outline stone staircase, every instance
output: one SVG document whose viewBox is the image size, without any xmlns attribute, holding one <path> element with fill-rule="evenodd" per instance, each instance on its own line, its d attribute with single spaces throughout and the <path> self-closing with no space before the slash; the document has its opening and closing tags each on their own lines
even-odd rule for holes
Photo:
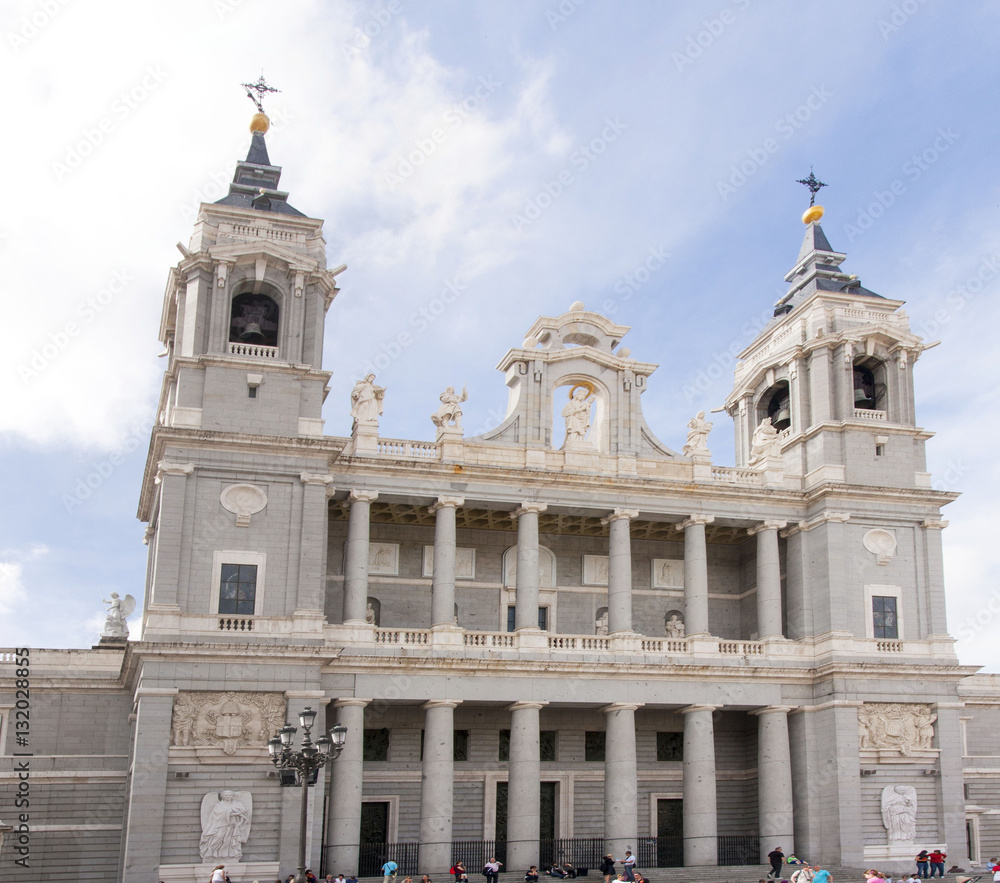
<svg viewBox="0 0 1000 883">
<path fill-rule="evenodd" d="M 643 875 L 653 883 L 756 883 L 765 878 L 770 866 L 764 865 L 743 866 L 713 866 L 640 869 Z M 864 869 L 838 866 L 822 866 L 831 872 L 834 883 L 864 883 Z M 499 878 L 500 883 L 523 883 L 523 871 L 500 873 Z M 588 869 L 588 875 L 576 878 L 583 883 L 603 883 L 603 878 L 597 869 Z M 431 874 L 433 883 L 452 883 L 451 874 Z M 359 883 L 381 883 L 382 877 L 359 878 Z M 477 873 L 469 874 L 471 883 L 481 883 L 486 879 Z M 556 878 L 541 876 L 538 883 L 557 883 Z M 797 867 L 785 868 L 784 879 L 788 879 Z M 954 875 L 945 878 L 945 883 L 954 883 Z M 420 876 L 414 876 L 414 883 L 420 883 Z M 401 883 L 403 877 L 397 877 L 397 883 Z"/>
</svg>

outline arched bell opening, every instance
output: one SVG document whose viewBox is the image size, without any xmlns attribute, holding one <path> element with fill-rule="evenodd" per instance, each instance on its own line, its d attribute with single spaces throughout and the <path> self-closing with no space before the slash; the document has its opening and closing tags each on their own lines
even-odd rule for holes
<svg viewBox="0 0 1000 883">
<path fill-rule="evenodd" d="M 780 381 L 765 392 L 760 400 L 759 415 L 759 422 L 765 418 L 771 418 L 771 425 L 780 432 L 791 427 L 790 396 L 790 389 L 787 381 Z"/>
<path fill-rule="evenodd" d="M 886 386 L 884 380 L 884 365 L 877 360 L 869 358 L 856 360 L 853 366 L 853 394 L 854 408 L 858 410 L 886 410 Z"/>
<path fill-rule="evenodd" d="M 231 305 L 229 342 L 257 346 L 278 347 L 280 309 L 276 301 L 267 295 L 248 292 L 234 297 Z"/>
</svg>

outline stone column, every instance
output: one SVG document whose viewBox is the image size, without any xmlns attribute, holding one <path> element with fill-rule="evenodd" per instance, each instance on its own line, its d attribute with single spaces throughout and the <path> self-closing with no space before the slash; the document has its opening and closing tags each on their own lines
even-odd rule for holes
<svg viewBox="0 0 1000 883">
<path fill-rule="evenodd" d="M 778 540 L 778 530 L 785 528 L 788 522 L 783 521 L 767 520 L 747 530 L 749 535 L 757 537 L 757 603 L 758 639 L 783 636 L 780 567 Z"/>
<path fill-rule="evenodd" d="M 769 706 L 749 712 L 758 717 L 758 829 L 760 834 L 761 862 L 766 864 L 768 853 L 780 845 L 787 856 L 794 853 L 793 789 L 787 715 L 792 706 Z"/>
<path fill-rule="evenodd" d="M 515 630 L 538 629 L 539 588 L 540 583 L 539 572 L 538 527 L 539 515 L 547 509 L 546 504 L 530 501 L 526 501 L 511 514 L 518 519 L 518 530 L 515 607 Z"/>
<path fill-rule="evenodd" d="M 460 700 L 432 700 L 424 704 L 425 718 L 421 788 L 418 865 L 421 869 L 446 870 L 451 866 L 451 854 L 453 815 L 453 774 L 454 710 Z"/>
<path fill-rule="evenodd" d="M 456 496 L 441 496 L 429 509 L 435 516 L 435 534 L 433 558 L 432 599 L 431 627 L 454 627 L 456 538 L 456 508 L 464 504 L 464 499 Z"/>
<path fill-rule="evenodd" d="M 368 592 L 369 535 L 370 523 L 370 504 L 378 498 L 377 491 L 359 490 L 351 490 L 349 497 L 350 504 L 348 532 L 344 570 L 343 623 L 365 624 L 365 620 Z"/>
<path fill-rule="evenodd" d="M 508 807 L 515 810 L 508 812 L 507 831 L 507 867 L 514 869 L 527 868 L 539 862 L 540 808 L 540 786 L 539 709 L 549 703 L 540 701 L 516 702 L 509 707 L 511 715 L 508 800 Z"/>
<path fill-rule="evenodd" d="M 328 797 L 328 812 L 326 841 L 328 848 L 325 864 L 326 868 L 335 868 L 346 875 L 357 874 L 358 869 L 363 777 L 364 709 L 370 699 L 344 698 L 334 702 L 335 722 L 348 727 L 344 747 L 339 757 L 330 763 L 330 791 Z"/>
<path fill-rule="evenodd" d="M 637 774 L 634 712 L 643 705 L 634 703 L 615 703 L 604 708 L 606 724 L 605 795 L 604 799 L 605 815 L 605 849 L 616 856 L 623 855 L 626 848 L 634 849 L 637 837 Z"/>
<path fill-rule="evenodd" d="M 324 607 L 326 583 L 327 513 L 328 508 L 327 499 L 332 490 L 333 475 L 303 472 L 299 477 L 303 484 L 303 494 L 297 592 L 295 608 L 296 612 L 307 612 L 322 615 Z"/>
<path fill-rule="evenodd" d="M 718 706 L 706 705 L 693 705 L 680 710 L 684 717 L 683 772 L 683 817 L 684 866 L 717 866 L 717 808 L 713 713 Z"/>
<path fill-rule="evenodd" d="M 609 526 L 609 576 L 608 599 L 608 634 L 624 632 L 628 633 L 632 632 L 631 579 L 631 550 L 630 521 L 638 516 L 638 510 L 617 508 L 610 516 L 602 520 Z"/>
<path fill-rule="evenodd" d="M 123 842 L 123 878 L 138 883 L 158 883 L 165 808 L 166 784 L 173 702 L 178 690 L 173 688 L 140 688 L 136 693 L 136 714 L 134 726 L 127 813 Z"/>
<path fill-rule="evenodd" d="M 714 522 L 714 515 L 694 514 L 674 527 L 684 533 L 684 559 L 685 627 L 687 635 L 709 635 L 707 547 L 705 526 Z"/>
<path fill-rule="evenodd" d="M 161 461 L 157 465 L 157 474 L 160 479 L 155 563 L 153 577 L 151 607 L 166 607 L 177 608 L 180 581 L 182 540 L 181 533 L 185 523 L 184 516 L 187 477 L 194 472 L 194 464 L 179 464 Z M 205 611 L 214 614 L 217 610 Z"/>
</svg>

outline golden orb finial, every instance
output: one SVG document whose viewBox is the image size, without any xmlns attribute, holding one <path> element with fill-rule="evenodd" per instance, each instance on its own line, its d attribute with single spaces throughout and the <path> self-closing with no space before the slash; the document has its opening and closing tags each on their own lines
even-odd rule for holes
<svg viewBox="0 0 1000 883">
<path fill-rule="evenodd" d="M 824 216 L 824 208 L 819 205 L 812 205 L 802 214 L 802 223 L 807 224 L 818 222 Z"/>
<path fill-rule="evenodd" d="M 249 128 L 252 133 L 259 132 L 262 134 L 266 134 L 270 126 L 270 120 L 263 112 L 259 112 L 252 117 Z"/>
</svg>

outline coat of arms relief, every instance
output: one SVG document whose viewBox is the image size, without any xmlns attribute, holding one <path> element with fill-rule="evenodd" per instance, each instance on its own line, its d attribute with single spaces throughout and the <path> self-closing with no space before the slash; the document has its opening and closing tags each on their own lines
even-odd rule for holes
<svg viewBox="0 0 1000 883">
<path fill-rule="evenodd" d="M 185 692 L 178 695 L 174 704 L 171 731 L 171 746 L 176 747 L 212 748 L 220 749 L 225 756 L 233 756 L 241 748 L 264 749 L 269 738 L 284 725 L 286 704 L 282 694 L 226 691 L 222 692 Z"/>
</svg>

